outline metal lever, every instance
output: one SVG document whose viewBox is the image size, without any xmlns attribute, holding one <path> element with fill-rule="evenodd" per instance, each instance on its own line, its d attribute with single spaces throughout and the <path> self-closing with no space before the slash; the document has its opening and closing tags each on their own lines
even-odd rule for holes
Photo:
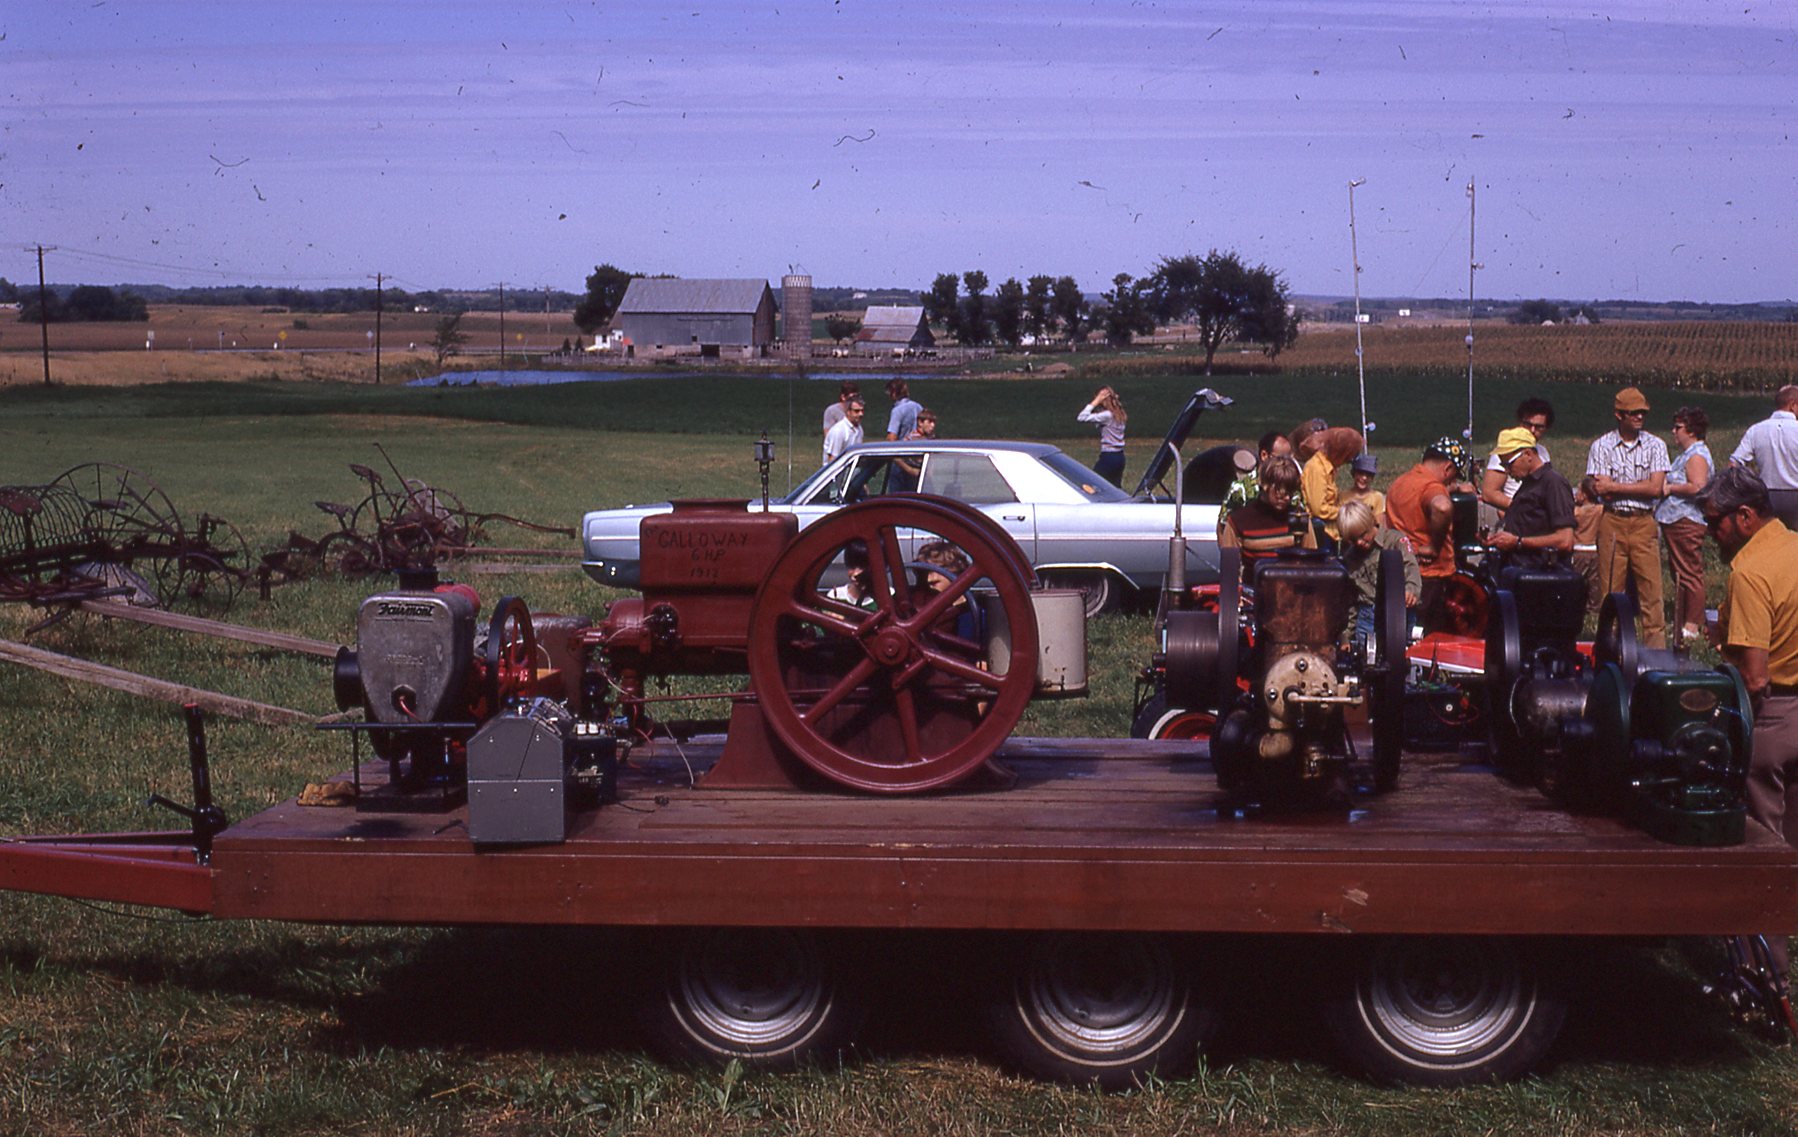
<svg viewBox="0 0 1798 1137">
<path fill-rule="evenodd" d="M 194 806 L 184 806 L 160 794 L 151 794 L 148 804 L 168 809 L 187 819 L 192 827 L 197 860 L 202 864 L 209 863 L 214 836 L 228 827 L 230 823 L 225 813 L 213 803 L 204 729 L 203 713 L 197 704 L 184 704 L 188 735 L 190 766 L 194 790 Z"/>
</svg>

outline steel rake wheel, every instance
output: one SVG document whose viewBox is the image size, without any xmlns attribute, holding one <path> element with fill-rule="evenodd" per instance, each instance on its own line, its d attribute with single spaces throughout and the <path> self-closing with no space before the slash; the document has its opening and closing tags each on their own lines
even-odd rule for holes
<svg viewBox="0 0 1798 1137">
<path fill-rule="evenodd" d="M 250 555 L 247 544 L 240 531 L 228 521 L 203 512 L 196 520 L 196 532 L 182 541 L 181 554 L 185 577 L 185 595 L 190 601 L 205 597 L 210 602 L 226 608 L 231 605 L 249 578 Z"/>
<path fill-rule="evenodd" d="M 166 607 L 182 596 L 187 569 L 182 552 L 185 538 L 178 513 L 162 489 L 140 471 L 113 463 L 90 463 L 71 468 L 56 478 L 50 486 L 66 486 L 80 496 L 87 510 L 83 524 L 96 554 L 95 561 L 125 565 L 153 585 L 157 599 Z"/>
<path fill-rule="evenodd" d="M 749 674 L 763 713 L 774 734 L 806 765 L 836 783 L 876 793 L 908 793 L 955 784 L 981 767 L 1010 735 L 1035 689 L 1039 640 L 1030 591 L 1035 575 L 1010 535 L 983 514 L 948 499 L 908 494 L 904 500 L 876 500 L 840 509 L 803 531 L 774 564 L 758 593 L 749 629 Z M 978 584 L 995 592 L 1011 631 L 1010 656 L 988 670 L 981 638 L 966 627 L 977 620 L 971 592 Z M 926 543 L 941 540 L 960 550 L 970 562 L 937 593 L 907 564 Z M 868 608 L 826 595 L 828 575 L 849 549 L 867 552 Z"/>
</svg>

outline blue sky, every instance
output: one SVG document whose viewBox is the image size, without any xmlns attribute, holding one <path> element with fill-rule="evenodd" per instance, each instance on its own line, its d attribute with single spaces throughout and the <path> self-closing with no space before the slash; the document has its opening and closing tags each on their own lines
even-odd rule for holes
<svg viewBox="0 0 1798 1137">
<path fill-rule="evenodd" d="M 53 281 L 358 285 L 380 271 L 404 287 L 579 287 L 595 263 L 690 276 L 778 276 L 794 266 L 824 285 L 927 287 L 935 273 L 979 268 L 992 277 L 1072 274 L 1095 292 L 1121 271 L 1142 275 L 1162 256 L 1224 247 L 1282 270 L 1297 293 L 1349 293 L 1348 181 L 1367 179 L 1355 192 L 1364 295 L 1466 295 L 1469 180 L 1477 184 L 1478 295 L 1751 301 L 1794 297 L 1798 163 L 1788 122 L 1798 95 L 1798 5 L 1620 0 L 1585 7 L 1525 2 L 1259 0 L 1252 4 L 763 2 L 759 4 L 207 3 L 25 0 L 0 14 L 0 216 L 6 219 L 0 276 L 35 281 L 34 243 L 50 244 Z"/>
</svg>

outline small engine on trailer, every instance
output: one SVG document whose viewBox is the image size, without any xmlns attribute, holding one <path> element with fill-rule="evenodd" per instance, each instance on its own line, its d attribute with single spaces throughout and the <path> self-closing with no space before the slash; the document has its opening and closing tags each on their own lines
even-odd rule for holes
<svg viewBox="0 0 1798 1137">
<path fill-rule="evenodd" d="M 484 628 L 479 625 L 480 597 L 468 586 L 440 582 L 435 569 L 403 571 L 399 588 L 367 597 L 358 611 L 356 648 L 340 650 L 334 670 L 334 692 L 340 710 L 361 709 L 364 721 L 327 725 L 351 731 L 356 741 L 356 808 L 371 811 L 447 810 L 468 802 L 470 836 L 478 843 L 507 844 L 562 840 L 577 797 L 608 794 L 616 773 L 617 746 L 612 724 L 581 719 L 569 709 L 579 688 L 580 666 L 574 639 L 589 621 L 556 616 L 536 621 L 520 598 L 502 597 Z M 388 769 L 385 781 L 363 785 L 360 752 L 363 735 Z"/>
<path fill-rule="evenodd" d="M 1221 809 L 1342 807 L 1357 788 L 1385 791 L 1397 785 L 1402 739 L 1407 622 L 1401 553 L 1386 550 L 1381 557 L 1373 660 L 1356 657 L 1345 645 L 1353 613 L 1353 587 L 1343 563 L 1317 553 L 1288 551 L 1255 567 L 1251 624 L 1246 637 L 1239 616 L 1240 553 L 1226 548 L 1220 559 L 1221 587 L 1217 611 L 1170 611 L 1159 661 L 1168 703 L 1189 708 L 1217 708 L 1218 723 L 1209 740 L 1212 762 L 1227 797 Z M 1360 777 L 1350 715 L 1363 715 L 1372 730 L 1370 772 Z"/>
<path fill-rule="evenodd" d="M 1565 743 L 1554 773 L 1554 791 L 1572 805 L 1614 813 L 1661 840 L 1679 845 L 1710 846 L 1740 844 L 1746 837 L 1746 780 L 1751 757 L 1752 712 L 1743 677 L 1729 664 L 1710 671 L 1645 671 L 1631 681 L 1616 663 L 1599 666 L 1582 719 L 1564 728 Z"/>
<path fill-rule="evenodd" d="M 1751 756 L 1752 712 L 1744 684 L 1736 669 L 1643 669 L 1635 634 L 1635 603 L 1624 593 L 1613 593 L 1604 602 L 1590 660 L 1574 644 L 1583 620 L 1585 583 L 1573 569 L 1504 570 L 1499 576 L 1486 645 L 1486 678 L 1495 761 L 1511 777 L 1534 783 L 1570 809 L 1614 814 L 1665 842 L 1702 846 L 1738 844 L 1745 838 L 1747 772 Z"/>
<path fill-rule="evenodd" d="M 639 741 L 708 729 L 727 732 L 725 750 L 703 779 L 705 785 L 770 788 L 837 786 L 884 794 L 913 793 L 961 784 L 981 774 L 1004 779 L 991 760 L 1033 698 L 1085 694 L 1085 619 L 1078 591 L 1042 589 L 1016 541 L 994 520 L 971 506 L 933 495 L 907 493 L 875 498 L 833 511 L 801 532 L 792 514 L 751 509 L 744 500 L 676 501 L 671 511 L 642 521 L 641 596 L 614 601 L 599 624 L 582 637 L 590 652 L 587 687 Z M 647 681 L 675 675 L 728 675 L 748 672 L 750 689 L 731 693 L 729 722 L 682 724 L 657 720 Z"/>
<path fill-rule="evenodd" d="M 1085 613 L 1078 591 L 1038 589 L 1029 562 L 1004 528 L 974 508 L 930 495 L 908 494 L 845 507 L 801 533 L 792 514 L 749 510 L 747 501 L 688 500 L 642 522 L 642 596 L 615 600 L 598 626 L 581 617 L 535 617 L 520 598 L 502 598 L 483 627 L 473 590 L 439 582 L 433 570 L 405 574 L 398 589 L 368 597 L 359 610 L 357 647 L 339 652 L 334 685 L 340 708 L 363 710 L 364 722 L 329 724 L 354 733 L 359 809 L 448 810 L 467 804 L 469 836 L 480 845 L 565 841 L 579 799 L 611 800 L 618 766 L 633 746 L 710 729 L 727 734 L 720 759 L 700 774 L 705 784 L 741 788 L 847 787 L 879 793 L 910 793 L 964 783 L 986 770 L 1001 784 L 1005 773 L 989 764 L 1032 698 L 1085 694 Z M 647 682 L 676 675 L 731 676 L 746 672 L 751 687 L 705 696 L 729 702 L 730 719 L 680 724 L 658 721 Z M 365 734 L 388 773 L 363 787 L 360 743 Z"/>
<path fill-rule="evenodd" d="M 1508 566 L 1498 571 L 1490 589 L 1484 655 L 1484 678 L 1489 708 L 1490 744 L 1495 765 L 1506 775 L 1525 782 L 1540 781 L 1562 751 L 1562 724 L 1579 719 L 1593 678 L 1593 662 L 1577 646 L 1586 615 L 1586 585 L 1580 574 L 1568 565 L 1538 567 Z M 1636 668 L 1634 604 L 1625 595 L 1606 604 L 1594 653 L 1624 665 L 1632 674 Z"/>
</svg>

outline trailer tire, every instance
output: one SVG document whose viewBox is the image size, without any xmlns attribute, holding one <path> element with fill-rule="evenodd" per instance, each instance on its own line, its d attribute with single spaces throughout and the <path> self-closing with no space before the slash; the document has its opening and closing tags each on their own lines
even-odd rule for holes
<svg viewBox="0 0 1798 1137">
<path fill-rule="evenodd" d="M 1548 979 L 1535 944 L 1506 937 L 1403 936 L 1383 938 L 1352 957 L 1323 1006 L 1326 1023 L 1344 1058 L 1358 1071 L 1379 1081 L 1434 1087 L 1449 1087 L 1508 1080 L 1524 1074 L 1539 1063 L 1557 1037 L 1566 1016 L 1566 997 Z"/>
<path fill-rule="evenodd" d="M 1033 934 L 1024 944 L 1000 981 L 990 985 L 984 1016 L 1003 1061 L 1020 1072 L 1044 1078 L 1114 1090 L 1139 1085 L 1147 1076 L 1171 1076 L 1189 1069 L 1215 1032 L 1217 1013 L 1210 1000 L 1201 998 L 1189 962 L 1161 935 L 1074 933 Z"/>
<path fill-rule="evenodd" d="M 736 1060 L 751 1066 L 784 1069 L 835 1056 L 850 1045 L 865 1016 L 865 1001 L 839 970 L 836 954 L 813 933 L 793 928 L 698 928 L 649 946 L 658 969 L 639 1010 L 644 1027 L 661 1051 L 675 1060 L 717 1066 Z"/>
</svg>

